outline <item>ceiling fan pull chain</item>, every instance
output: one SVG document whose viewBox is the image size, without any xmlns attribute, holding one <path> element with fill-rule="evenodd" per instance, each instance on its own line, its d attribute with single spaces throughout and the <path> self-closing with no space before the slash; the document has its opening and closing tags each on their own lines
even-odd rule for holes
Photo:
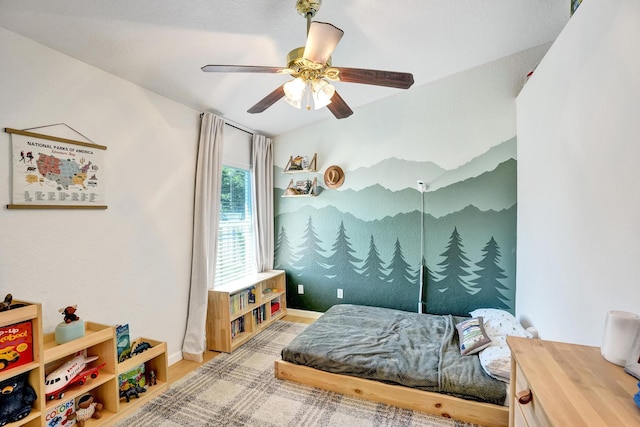
<svg viewBox="0 0 640 427">
<path fill-rule="evenodd" d="M 313 89 L 312 90 L 311 82 L 309 81 L 307 81 L 307 85 L 306 96 L 307 100 L 306 105 L 306 110 L 309 111 L 311 110 L 311 93 Z"/>
</svg>

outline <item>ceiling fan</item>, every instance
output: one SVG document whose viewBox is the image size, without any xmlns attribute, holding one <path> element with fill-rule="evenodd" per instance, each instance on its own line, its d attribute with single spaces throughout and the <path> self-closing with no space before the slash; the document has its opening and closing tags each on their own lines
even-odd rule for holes
<svg viewBox="0 0 640 427">
<path fill-rule="evenodd" d="M 261 113 L 282 98 L 293 107 L 300 108 L 304 100 L 306 109 L 310 111 L 312 99 L 316 110 L 326 106 L 337 119 L 345 118 L 354 113 L 330 83 L 334 81 L 365 84 L 407 89 L 414 83 L 413 75 L 409 73 L 356 68 L 336 67 L 331 66 L 331 55 L 345 32 L 329 23 L 311 21 L 319 9 L 322 0 L 296 0 L 296 11 L 307 19 L 307 36 L 306 45 L 292 50 L 287 56 L 287 68 L 264 66 L 225 65 L 207 65 L 201 68 L 205 72 L 262 73 L 273 73 L 288 74 L 295 78 L 280 86 L 249 109 L 249 113 Z"/>
</svg>

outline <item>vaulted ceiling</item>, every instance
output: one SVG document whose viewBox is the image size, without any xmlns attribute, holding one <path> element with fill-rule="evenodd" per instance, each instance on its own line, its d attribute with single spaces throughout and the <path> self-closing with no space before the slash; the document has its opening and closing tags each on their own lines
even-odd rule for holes
<svg viewBox="0 0 640 427">
<path fill-rule="evenodd" d="M 296 12 L 294 0 L 0 0 L 0 26 L 79 60 L 200 111 L 211 111 L 239 124 L 272 136 L 324 119 L 335 120 L 327 108 L 316 111 L 296 110 L 281 100 L 261 114 L 248 114 L 246 110 L 291 77 L 278 74 L 247 74 L 203 73 L 201 67 L 208 64 L 254 65 L 285 67 L 287 52 L 304 45 L 306 38 L 306 20 Z M 413 72 L 416 87 L 554 40 L 569 19 L 570 0 L 324 0 L 314 20 L 332 23 L 345 32 L 332 57 L 334 66 Z M 401 89 L 337 82 L 336 89 L 357 115 L 358 107 L 398 93 Z"/>
</svg>

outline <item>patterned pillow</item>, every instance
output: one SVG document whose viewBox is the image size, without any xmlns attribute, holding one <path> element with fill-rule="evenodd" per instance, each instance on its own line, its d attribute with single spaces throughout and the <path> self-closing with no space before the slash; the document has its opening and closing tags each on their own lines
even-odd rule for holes
<svg viewBox="0 0 640 427">
<path fill-rule="evenodd" d="M 474 354 L 485 348 L 491 344 L 491 340 L 485 332 L 483 324 L 483 317 L 477 317 L 475 318 L 469 319 L 459 323 L 456 326 L 459 336 L 461 355 L 469 355 Z"/>
<path fill-rule="evenodd" d="M 525 330 L 515 318 L 515 317 L 508 312 L 498 309 L 478 309 L 469 313 L 473 316 L 483 316 L 485 329 L 487 334 L 491 339 L 491 344 L 480 352 L 479 357 L 481 365 L 487 374 L 506 383 L 510 381 L 511 357 L 511 353 L 506 341 L 506 336 L 509 335 L 527 338 L 533 338 L 533 334 Z"/>
<path fill-rule="evenodd" d="M 499 339 L 499 337 L 505 337 L 509 335 L 528 338 L 533 338 L 533 334 L 525 330 L 515 318 L 513 315 L 506 311 L 498 309 L 483 309 L 478 309 L 469 313 L 473 317 L 478 317 L 482 316 L 484 320 L 484 327 L 488 336 L 493 340 Z"/>
<path fill-rule="evenodd" d="M 506 344 L 502 345 L 496 345 L 492 344 L 492 345 L 483 350 L 479 355 L 479 359 L 482 367 L 488 375 L 504 382 L 510 382 L 511 364 L 511 353 L 509 348 Z"/>
</svg>

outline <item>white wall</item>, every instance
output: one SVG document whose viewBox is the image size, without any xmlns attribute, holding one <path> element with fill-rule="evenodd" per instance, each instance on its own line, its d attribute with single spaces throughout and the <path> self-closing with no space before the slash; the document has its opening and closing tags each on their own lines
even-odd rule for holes
<svg viewBox="0 0 640 427">
<path fill-rule="evenodd" d="M 62 318 L 57 309 L 70 304 L 78 304 L 78 313 L 83 319 L 106 324 L 129 323 L 132 336 L 144 336 L 167 341 L 171 362 L 179 358 L 185 329 L 190 271 L 195 162 L 199 124 L 198 112 L 169 100 L 0 28 L 0 52 L 3 58 L 0 70 L 0 126 L 22 129 L 59 123 L 64 123 L 80 132 L 97 144 L 108 146 L 105 158 L 108 177 L 106 201 L 109 207 L 106 211 L 60 210 L 7 210 L 5 206 L 11 202 L 11 153 L 10 134 L 0 132 L 0 296 L 10 292 L 15 298 L 42 302 L 45 332 L 52 332 Z M 84 140 L 71 132 L 61 136 Z"/>
<path fill-rule="evenodd" d="M 517 313 L 538 328 L 542 338 L 600 346 L 607 312 L 614 309 L 640 313 L 640 194 L 639 190 L 640 126 L 640 59 L 637 47 L 640 36 L 640 4 L 635 0 L 601 0 L 583 2 L 517 99 L 518 135 L 518 208 Z"/>
</svg>

